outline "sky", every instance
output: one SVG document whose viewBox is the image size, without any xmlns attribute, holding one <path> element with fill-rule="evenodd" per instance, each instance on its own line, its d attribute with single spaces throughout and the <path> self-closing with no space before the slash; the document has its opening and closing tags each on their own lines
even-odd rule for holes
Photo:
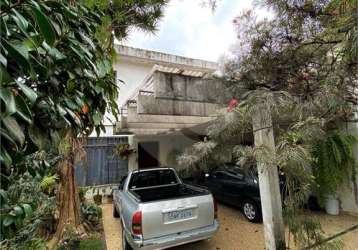
<svg viewBox="0 0 358 250">
<path fill-rule="evenodd" d="M 127 40 L 121 43 L 129 46 L 151 50 L 194 58 L 212 61 L 217 61 L 221 55 L 227 53 L 236 39 L 235 29 L 232 20 L 243 11 L 252 8 L 252 0 L 219 0 L 216 10 L 212 11 L 210 7 L 202 5 L 203 0 L 171 0 L 165 9 L 163 17 L 158 26 L 158 31 L 152 34 L 137 30 L 133 30 Z M 270 15 L 268 11 L 261 9 L 257 13 L 260 18 L 265 17 Z"/>
</svg>

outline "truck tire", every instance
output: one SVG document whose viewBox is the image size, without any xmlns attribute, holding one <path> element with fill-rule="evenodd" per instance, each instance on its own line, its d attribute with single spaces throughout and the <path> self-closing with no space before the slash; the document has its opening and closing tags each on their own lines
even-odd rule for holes
<svg viewBox="0 0 358 250">
<path fill-rule="evenodd" d="M 247 199 L 242 203 L 242 207 L 243 213 L 246 219 L 251 222 L 257 223 L 262 221 L 262 216 L 261 212 L 255 202 L 249 199 Z"/>
<path fill-rule="evenodd" d="M 113 205 L 113 217 L 116 218 L 120 217 L 118 212 L 114 204 Z"/>
<path fill-rule="evenodd" d="M 122 249 L 125 250 L 133 250 L 133 249 L 129 244 L 125 236 L 125 232 L 123 228 L 123 224 L 122 226 Z"/>
</svg>

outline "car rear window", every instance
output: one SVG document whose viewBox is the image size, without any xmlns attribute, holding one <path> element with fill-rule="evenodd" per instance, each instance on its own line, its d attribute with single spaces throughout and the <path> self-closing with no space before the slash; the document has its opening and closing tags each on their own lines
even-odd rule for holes
<svg viewBox="0 0 358 250">
<path fill-rule="evenodd" d="M 157 186 L 173 184 L 178 184 L 178 180 L 173 170 L 169 169 L 165 169 L 167 170 L 152 170 L 140 172 L 133 173 L 129 184 L 129 188 L 132 189 Z"/>
</svg>

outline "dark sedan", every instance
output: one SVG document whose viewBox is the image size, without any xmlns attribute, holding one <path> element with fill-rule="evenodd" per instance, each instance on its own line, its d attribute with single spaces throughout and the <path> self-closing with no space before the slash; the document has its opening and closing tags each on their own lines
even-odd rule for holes
<svg viewBox="0 0 358 250">
<path fill-rule="evenodd" d="M 225 166 L 205 175 L 205 178 L 201 184 L 207 187 L 214 195 L 215 199 L 224 203 L 239 207 L 241 208 L 244 215 L 250 222 L 260 222 L 262 219 L 260 195 L 258 177 L 256 167 L 252 167 L 244 170 L 244 169 L 236 165 L 225 165 Z M 284 190 L 284 176 L 280 174 L 280 182 L 281 190 Z"/>
</svg>

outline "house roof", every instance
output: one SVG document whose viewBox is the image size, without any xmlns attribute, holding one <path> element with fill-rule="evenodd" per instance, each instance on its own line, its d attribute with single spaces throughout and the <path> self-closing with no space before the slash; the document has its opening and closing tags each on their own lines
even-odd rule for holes
<svg viewBox="0 0 358 250">
<path fill-rule="evenodd" d="M 174 67 L 184 69 L 194 69 L 198 71 L 213 72 L 218 69 L 218 64 L 214 62 L 204 60 L 189 58 L 181 56 L 143 49 L 135 48 L 127 46 L 117 44 L 115 47 L 117 54 L 121 59 L 125 59 L 131 61 L 154 64 L 159 64 L 165 66 Z"/>
</svg>

